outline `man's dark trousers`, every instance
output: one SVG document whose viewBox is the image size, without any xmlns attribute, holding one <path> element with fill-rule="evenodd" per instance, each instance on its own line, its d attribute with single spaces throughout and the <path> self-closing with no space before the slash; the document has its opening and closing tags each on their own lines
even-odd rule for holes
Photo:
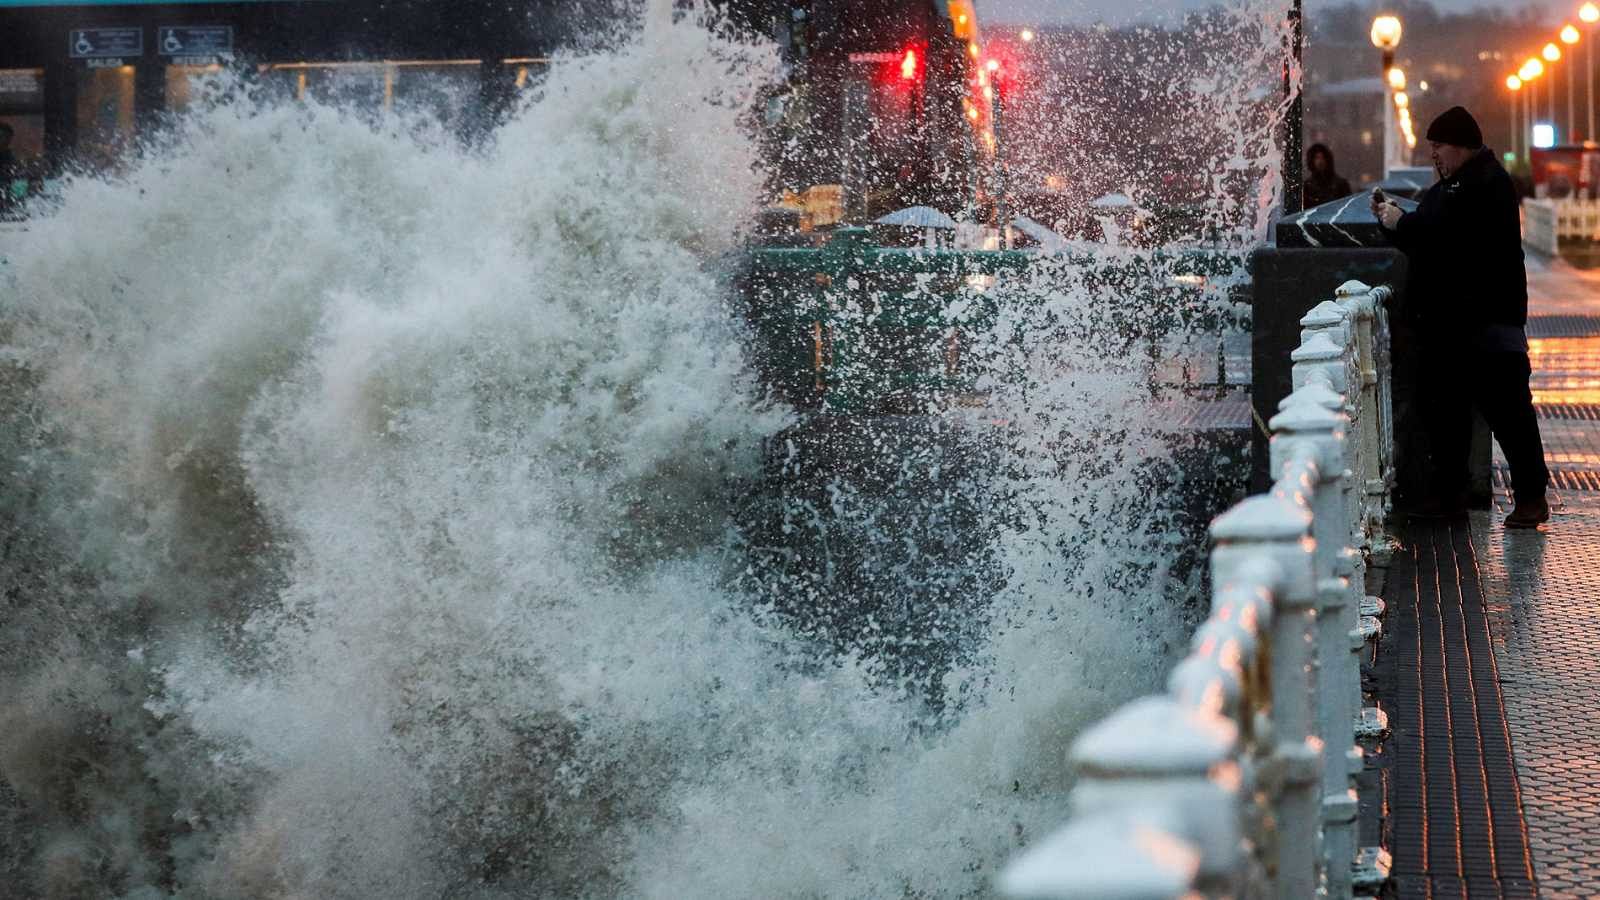
<svg viewBox="0 0 1600 900">
<path fill-rule="evenodd" d="M 1418 400 L 1434 466 L 1433 481 L 1434 496 L 1448 502 L 1464 495 L 1467 484 L 1473 408 L 1479 409 L 1509 464 L 1514 496 L 1519 501 L 1542 501 L 1549 478 L 1529 383 L 1531 367 L 1527 352 L 1474 350 L 1470 341 L 1451 341 L 1452 346 L 1424 347 Z"/>
</svg>

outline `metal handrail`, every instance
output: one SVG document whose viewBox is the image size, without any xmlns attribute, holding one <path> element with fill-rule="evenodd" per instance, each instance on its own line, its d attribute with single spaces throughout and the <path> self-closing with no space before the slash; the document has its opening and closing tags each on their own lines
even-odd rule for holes
<svg viewBox="0 0 1600 900">
<path fill-rule="evenodd" d="M 1212 609 L 1161 694 L 1140 698 L 1120 708 L 1078 738 L 1068 754 L 1077 771 L 1068 824 L 1014 859 L 1000 875 L 999 888 L 1006 897 L 1031 900 L 1220 896 L 1347 897 L 1385 876 L 1385 853 L 1356 847 L 1357 796 L 1351 780 L 1363 763 L 1355 738 L 1364 712 L 1361 707 L 1358 654 L 1377 631 L 1369 615 L 1376 600 L 1364 596 L 1366 554 L 1384 549 L 1392 466 L 1386 288 L 1349 282 L 1301 319 L 1301 345 L 1291 354 L 1294 388 L 1271 421 L 1271 467 L 1277 477 L 1269 492 L 1246 499 L 1212 521 Z"/>
</svg>

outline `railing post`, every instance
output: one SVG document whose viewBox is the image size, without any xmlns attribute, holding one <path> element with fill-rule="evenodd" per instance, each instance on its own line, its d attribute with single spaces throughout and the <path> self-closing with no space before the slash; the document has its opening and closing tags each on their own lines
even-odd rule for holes
<svg viewBox="0 0 1600 900">
<path fill-rule="evenodd" d="M 1210 529 L 1216 545 L 1212 555 L 1212 583 L 1223 590 L 1239 581 L 1244 570 L 1265 564 L 1275 568 L 1270 654 L 1271 719 L 1260 724 L 1271 734 L 1257 735 L 1272 746 L 1271 757 L 1262 774 L 1267 794 L 1272 799 L 1276 833 L 1265 836 L 1264 853 L 1278 898 L 1316 897 L 1321 887 L 1321 793 L 1323 742 L 1316 733 L 1316 607 L 1318 602 L 1310 529 L 1312 512 L 1285 496 L 1265 495 L 1248 498 L 1215 520 Z"/>
<path fill-rule="evenodd" d="M 1362 755 L 1354 740 L 1354 724 L 1360 705 L 1358 660 L 1351 653 L 1351 636 L 1359 614 L 1356 598 L 1351 595 L 1352 555 L 1347 546 L 1351 533 L 1348 517 L 1346 450 L 1349 445 L 1346 416 L 1325 407 L 1304 390 L 1290 395 L 1288 407 L 1270 420 L 1273 472 L 1283 472 L 1290 463 L 1290 452 L 1315 447 L 1317 482 L 1308 485 L 1279 480 L 1276 493 L 1305 492 L 1297 501 L 1311 508 L 1317 588 L 1318 730 L 1326 746 L 1327 759 L 1322 774 L 1322 813 L 1329 892 L 1334 898 L 1351 896 L 1351 866 L 1355 859 L 1357 798 L 1350 781 L 1353 764 L 1358 772 Z"/>
<path fill-rule="evenodd" d="M 1360 427 L 1352 434 L 1359 444 L 1359 467 L 1354 468 L 1361 494 L 1364 517 L 1360 524 L 1365 534 L 1370 535 L 1379 529 L 1386 511 L 1388 487 L 1388 453 L 1384 446 L 1388 413 L 1382 391 L 1382 371 L 1387 365 L 1387 354 L 1379 343 L 1387 341 L 1386 315 L 1381 305 L 1388 291 L 1380 293 L 1360 281 L 1350 280 L 1336 290 L 1341 306 L 1350 315 L 1351 360 L 1354 365 L 1351 388 L 1355 392 L 1348 398 L 1361 416 Z"/>
<path fill-rule="evenodd" d="M 1352 384 L 1355 368 L 1350 362 L 1347 346 L 1348 331 L 1343 328 L 1316 331 L 1291 353 L 1293 387 L 1297 390 L 1323 382 L 1328 389 L 1342 397 L 1342 410 L 1350 416 L 1350 430 L 1356 430 L 1363 426 L 1359 411 L 1351 403 Z M 1363 522 L 1361 498 L 1352 492 L 1348 497 L 1347 523 Z"/>
<path fill-rule="evenodd" d="M 1072 792 L 1072 825 L 1055 833 L 1008 866 L 998 882 L 1003 895 L 1020 900 L 1102 900 L 1109 897 L 1160 900 L 1187 898 L 1202 883 L 1227 886 L 1241 869 L 1242 837 L 1240 832 L 1241 780 L 1237 760 L 1238 728 L 1231 720 L 1214 711 L 1190 708 L 1169 696 L 1155 695 L 1130 702 L 1083 734 L 1074 744 L 1068 756 L 1080 779 Z"/>
</svg>

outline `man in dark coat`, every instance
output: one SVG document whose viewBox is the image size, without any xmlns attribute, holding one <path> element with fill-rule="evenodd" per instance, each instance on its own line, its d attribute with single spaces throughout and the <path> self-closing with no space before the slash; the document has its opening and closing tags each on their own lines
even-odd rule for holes
<svg viewBox="0 0 1600 900">
<path fill-rule="evenodd" d="M 1435 118 L 1426 134 L 1439 180 L 1422 195 L 1417 210 L 1408 213 L 1374 193 L 1372 208 L 1392 242 L 1407 254 L 1410 272 L 1405 303 L 1417 332 L 1420 354 L 1418 400 L 1433 462 L 1433 497 L 1419 512 L 1439 516 L 1460 515 L 1465 509 L 1472 407 L 1481 411 L 1509 464 L 1516 506 L 1505 521 L 1506 527 L 1534 527 L 1550 518 L 1545 493 L 1549 478 L 1529 384 L 1531 372 L 1526 334 L 1527 296 L 1517 193 L 1508 174 L 1484 143 L 1478 123 L 1459 105 Z"/>
<path fill-rule="evenodd" d="M 1302 188 L 1302 209 L 1310 209 L 1323 203 L 1349 196 L 1353 193 L 1349 181 L 1337 173 L 1332 152 L 1325 144 L 1315 143 L 1306 152 L 1306 171 Z"/>
</svg>

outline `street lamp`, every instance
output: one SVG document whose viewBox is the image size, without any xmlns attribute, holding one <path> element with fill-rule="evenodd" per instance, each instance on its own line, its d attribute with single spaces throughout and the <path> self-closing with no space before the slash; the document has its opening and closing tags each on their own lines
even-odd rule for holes
<svg viewBox="0 0 1600 900">
<path fill-rule="evenodd" d="M 1387 83 L 1392 83 L 1394 67 L 1395 51 L 1400 41 L 1403 29 L 1399 17 L 1386 14 L 1374 18 L 1370 31 L 1371 42 L 1382 52 L 1382 73 Z M 1388 102 L 1387 91 L 1383 91 L 1385 95 L 1380 102 L 1383 127 L 1383 174 L 1387 174 L 1387 168 L 1396 161 L 1397 153 L 1395 138 L 1396 117 Z"/>
<path fill-rule="evenodd" d="M 1374 45 L 1387 53 L 1392 53 L 1400 41 L 1402 33 L 1402 26 L 1400 20 L 1395 15 L 1380 15 L 1374 19 L 1371 27 L 1370 36 Z"/>
<path fill-rule="evenodd" d="M 1568 143 L 1576 143 L 1572 136 L 1577 132 L 1575 112 L 1575 73 L 1569 65 L 1568 74 Z M 1560 41 L 1569 46 L 1577 43 L 1580 39 L 1580 35 L 1577 29 L 1571 23 L 1564 25 L 1559 34 Z"/>
<path fill-rule="evenodd" d="M 1512 139 L 1511 150 L 1513 161 L 1519 157 L 1519 102 L 1520 98 L 1519 91 L 1523 83 L 1521 78 L 1517 74 L 1507 75 L 1505 82 L 1506 86 L 1510 92 L 1511 132 Z"/>
<path fill-rule="evenodd" d="M 1549 89 L 1549 117 L 1553 126 L 1556 120 L 1555 94 L 1556 90 L 1555 86 L 1556 78 L 1555 69 L 1552 65 L 1549 69 L 1550 76 Z M 1541 49 L 1541 54 L 1546 61 L 1553 64 L 1562 58 L 1562 51 L 1555 42 L 1549 42 Z"/>
<path fill-rule="evenodd" d="M 1519 75 L 1526 86 L 1544 73 L 1544 65 L 1538 57 L 1530 57 L 1523 65 L 1519 71 Z M 1527 119 L 1530 136 L 1535 113 L 1535 89 L 1530 86 L 1527 92 Z M 1530 137 L 1527 149 L 1527 157 L 1531 164 L 1531 154 L 1532 142 Z"/>
<path fill-rule="evenodd" d="M 1390 67 L 1387 72 L 1387 79 L 1389 87 L 1393 90 L 1399 91 L 1405 89 L 1407 85 L 1406 77 L 1403 70 L 1398 67 Z"/>
<path fill-rule="evenodd" d="M 1579 18 L 1586 24 L 1589 38 L 1587 44 L 1586 61 L 1588 89 L 1588 129 L 1584 135 L 1585 141 L 1592 141 L 1595 137 L 1594 110 L 1594 83 L 1593 48 L 1594 26 L 1600 19 L 1600 9 L 1594 2 L 1587 2 L 1579 9 Z"/>
</svg>

